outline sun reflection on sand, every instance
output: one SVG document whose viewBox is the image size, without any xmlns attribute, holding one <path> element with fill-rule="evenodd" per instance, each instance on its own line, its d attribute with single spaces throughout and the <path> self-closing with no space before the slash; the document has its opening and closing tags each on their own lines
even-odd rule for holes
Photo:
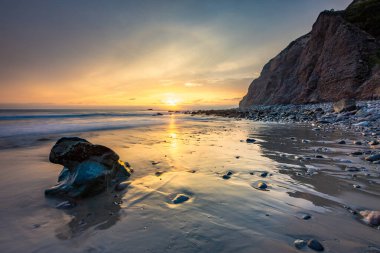
<svg viewBox="0 0 380 253">
<path fill-rule="evenodd" d="M 168 127 L 168 135 L 170 139 L 169 141 L 170 143 L 171 148 L 170 151 L 172 154 L 172 155 L 176 155 L 177 153 L 178 144 L 177 131 L 176 119 L 174 114 L 172 114 L 171 116 L 170 114 L 170 119 Z"/>
</svg>

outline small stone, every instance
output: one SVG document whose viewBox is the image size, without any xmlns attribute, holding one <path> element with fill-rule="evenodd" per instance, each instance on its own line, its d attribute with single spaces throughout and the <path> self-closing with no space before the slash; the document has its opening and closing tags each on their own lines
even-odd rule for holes
<svg viewBox="0 0 380 253">
<path fill-rule="evenodd" d="M 303 220 L 307 220 L 311 219 L 311 215 L 307 214 L 303 214 L 302 217 Z"/>
<path fill-rule="evenodd" d="M 228 175 L 223 175 L 222 178 L 226 180 L 230 179 L 231 177 Z"/>
<path fill-rule="evenodd" d="M 367 224 L 373 226 L 379 226 L 380 224 L 380 211 L 376 211 L 364 210 L 365 211 L 361 211 L 358 213 L 362 216 L 362 220 Z"/>
<path fill-rule="evenodd" d="M 376 146 L 374 145 L 379 145 L 379 142 L 376 140 L 372 140 L 374 141 L 369 142 L 369 145 Z"/>
<path fill-rule="evenodd" d="M 307 243 L 308 247 L 316 251 L 324 251 L 324 248 L 322 244 L 318 241 L 314 239 L 310 239 Z"/>
<path fill-rule="evenodd" d="M 373 154 L 375 155 L 371 155 L 365 158 L 365 160 L 372 162 L 380 160 L 380 154 Z"/>
<path fill-rule="evenodd" d="M 360 188 L 361 188 L 361 186 L 356 184 L 354 184 L 353 187 L 357 189 Z"/>
<path fill-rule="evenodd" d="M 160 176 L 165 172 L 161 171 L 156 171 L 155 174 L 156 176 Z"/>
<path fill-rule="evenodd" d="M 341 140 L 336 143 L 338 144 L 346 144 L 346 141 L 342 140 Z"/>
<path fill-rule="evenodd" d="M 268 172 L 263 172 L 259 175 L 262 177 L 267 177 L 268 176 Z"/>
<path fill-rule="evenodd" d="M 353 144 L 358 145 L 362 145 L 362 142 L 360 141 L 354 141 Z"/>
<path fill-rule="evenodd" d="M 257 141 L 255 139 L 251 138 L 247 138 L 246 141 L 246 143 L 254 143 Z"/>
<path fill-rule="evenodd" d="M 262 190 L 268 189 L 266 188 L 268 187 L 266 183 L 262 182 L 259 182 L 258 184 L 258 188 Z"/>
<path fill-rule="evenodd" d="M 346 166 L 345 171 L 350 172 L 356 172 L 360 171 L 360 169 L 355 167 L 347 167 Z"/>
<path fill-rule="evenodd" d="M 308 243 L 304 240 L 300 239 L 296 239 L 294 242 L 294 246 L 298 249 L 300 249 L 304 248 L 307 244 Z"/>
<path fill-rule="evenodd" d="M 183 194 L 178 194 L 172 201 L 173 204 L 180 204 L 189 200 L 189 197 Z"/>
<path fill-rule="evenodd" d="M 351 155 L 356 156 L 364 155 L 363 154 L 363 152 L 359 151 L 354 151 L 356 152 L 352 152 Z"/>
</svg>

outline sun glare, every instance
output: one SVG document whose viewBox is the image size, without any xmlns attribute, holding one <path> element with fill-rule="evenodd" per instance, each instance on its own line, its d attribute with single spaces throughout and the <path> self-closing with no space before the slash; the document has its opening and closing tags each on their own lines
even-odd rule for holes
<svg viewBox="0 0 380 253">
<path fill-rule="evenodd" d="M 179 100 L 175 98 L 168 98 L 164 101 L 166 105 L 171 106 L 177 106 L 177 105 L 179 101 Z"/>
</svg>

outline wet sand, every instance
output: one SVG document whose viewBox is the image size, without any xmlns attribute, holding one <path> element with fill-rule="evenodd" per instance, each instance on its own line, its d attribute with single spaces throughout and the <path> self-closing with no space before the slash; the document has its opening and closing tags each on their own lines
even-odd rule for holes
<svg viewBox="0 0 380 253">
<path fill-rule="evenodd" d="M 128 161 L 135 170 L 128 188 L 121 192 L 108 192 L 92 198 L 78 202 L 76 207 L 67 210 L 57 209 L 58 200 L 45 198 L 43 191 L 55 183 L 61 167 L 48 162 L 48 152 L 59 136 L 30 137 L 23 145 L 13 148 L 9 145 L 0 151 L 0 165 L 2 169 L 0 180 L 1 252 L 300 252 L 293 245 L 294 240 L 315 238 L 323 244 L 326 252 L 375 252 L 376 248 L 380 249 L 380 231 L 363 223 L 345 207 L 355 210 L 380 210 L 380 166 L 371 164 L 348 154 L 368 147 L 351 144 L 359 136 L 338 130 L 316 131 L 306 125 L 267 123 L 199 116 L 187 118 L 181 115 L 167 116 L 167 124 L 119 130 L 103 131 L 72 134 L 109 147 L 116 151 L 124 161 Z M 179 204 L 173 204 L 172 200 L 178 193 L 188 196 L 189 200 Z M 257 189 L 259 182 L 264 182 L 269 186 L 265 191 Z M 347 139 L 347 145 L 335 144 L 339 139 Z M 245 143 L 246 138 L 256 138 L 256 143 Z M 346 167 L 357 167 L 360 171 L 347 171 Z M 221 178 L 229 171 L 233 172 L 229 179 Z M 305 213 L 312 217 L 307 220 L 302 219 Z M 267 177 L 262 177 L 262 172 L 268 172 Z M 306 247 L 302 251 L 313 252 Z M 353 188 L 354 183 L 362 188 Z"/>
</svg>

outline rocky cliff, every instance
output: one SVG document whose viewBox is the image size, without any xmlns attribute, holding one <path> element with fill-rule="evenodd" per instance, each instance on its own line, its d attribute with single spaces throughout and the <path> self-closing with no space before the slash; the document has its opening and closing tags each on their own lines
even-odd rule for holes
<svg viewBox="0 0 380 253">
<path fill-rule="evenodd" d="M 247 95 L 241 101 L 239 106 L 243 111 L 253 105 L 262 104 L 266 105 L 275 104 L 296 104 L 335 101 L 344 98 L 367 99 L 380 98 L 380 48 L 378 23 L 371 24 L 380 17 L 380 0 L 356 0 L 344 11 L 325 11 L 320 14 L 313 26 L 311 32 L 290 43 L 285 49 L 265 65 L 259 77 L 250 84 Z"/>
</svg>

